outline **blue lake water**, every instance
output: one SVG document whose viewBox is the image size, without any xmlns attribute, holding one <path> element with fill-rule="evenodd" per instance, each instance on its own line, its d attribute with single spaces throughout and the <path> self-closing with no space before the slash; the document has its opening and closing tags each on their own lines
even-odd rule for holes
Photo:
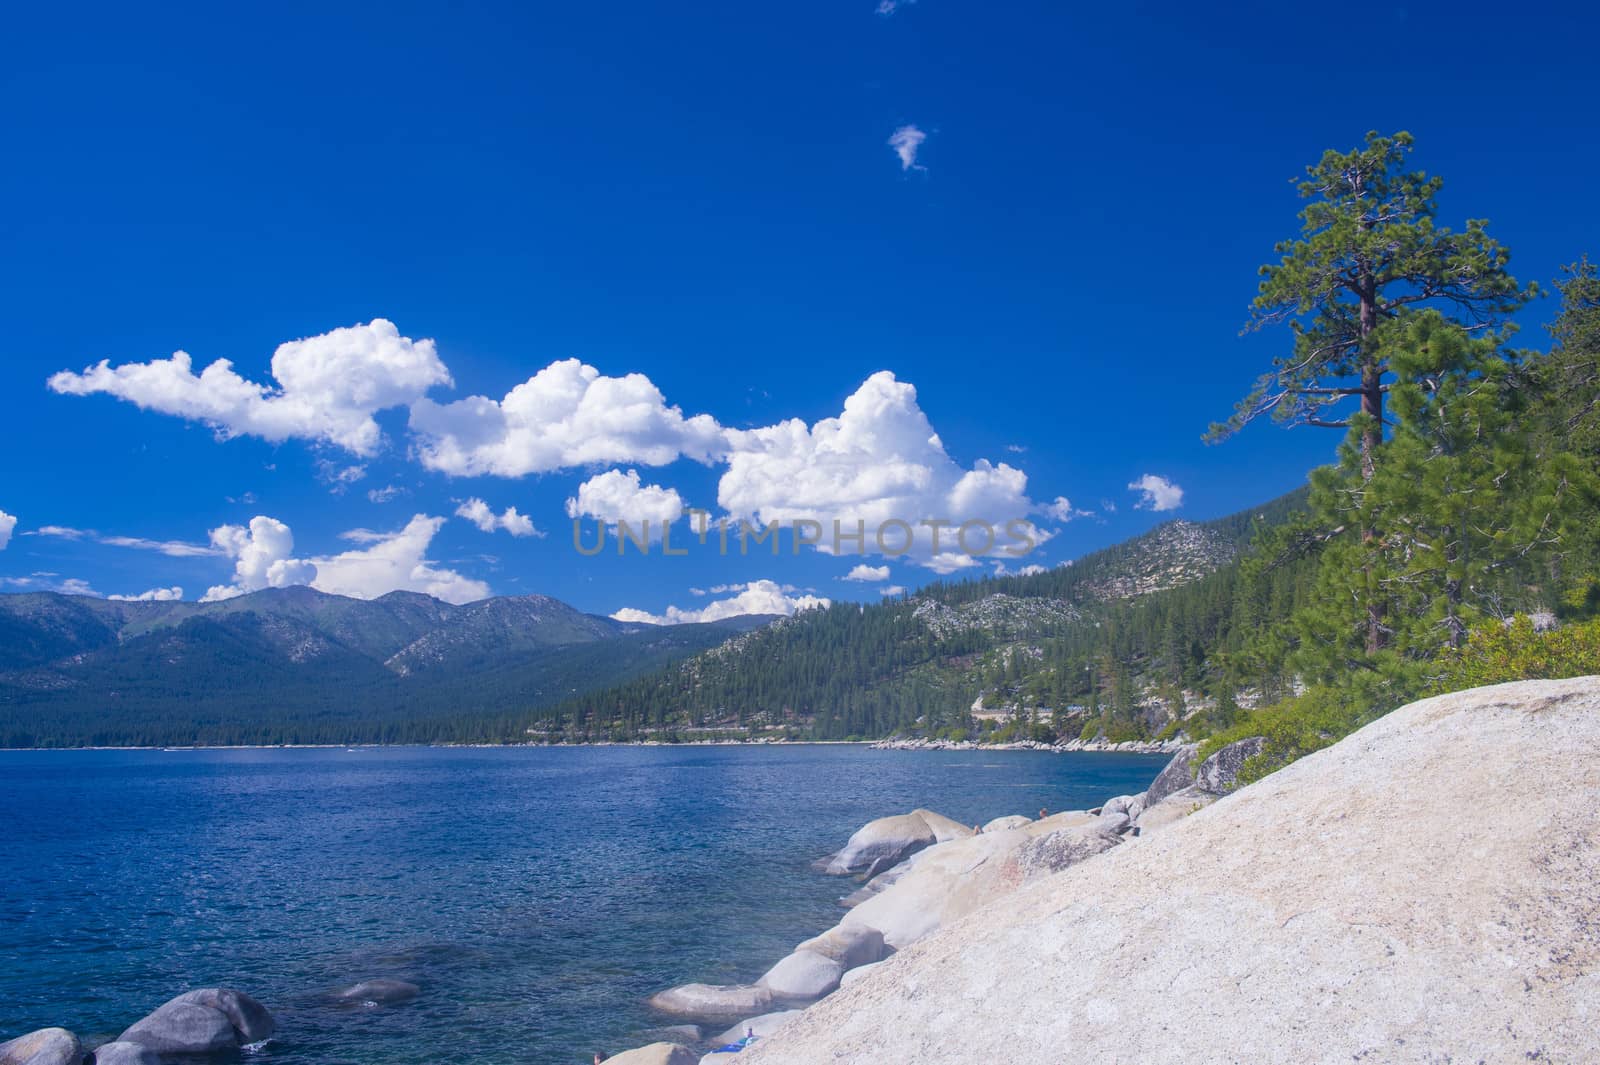
<svg viewBox="0 0 1600 1065">
<path fill-rule="evenodd" d="M 798 942 L 839 920 L 838 897 L 854 885 L 807 869 L 868 819 L 925 805 L 970 824 L 1006 814 L 1087 807 L 1146 787 L 1165 760 L 1156 756 L 1014 752 L 893 752 L 846 746 L 761 747 L 0 752 L 0 1039 L 56 1024 L 92 1039 L 107 1038 L 183 989 L 223 984 L 254 993 L 278 1015 L 279 1033 L 252 1061 L 277 1065 L 369 1065 L 447 1060 L 487 1065 L 588 1063 L 595 1048 L 617 1053 L 659 1020 L 642 1005 L 646 995 L 679 982 L 750 982 Z M 409 979 L 424 989 L 412 1004 L 366 1010 L 332 1009 L 325 995 L 341 985 L 376 975 Z"/>
</svg>

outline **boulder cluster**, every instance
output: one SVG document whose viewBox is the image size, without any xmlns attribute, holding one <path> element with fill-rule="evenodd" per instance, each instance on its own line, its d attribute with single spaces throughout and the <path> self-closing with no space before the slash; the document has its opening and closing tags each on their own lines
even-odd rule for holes
<svg viewBox="0 0 1600 1065">
<path fill-rule="evenodd" d="M 268 1040 L 277 1028 L 272 1013 L 252 996 L 240 991 L 222 988 L 207 988 L 181 993 L 129 1027 L 113 1040 L 89 1047 L 72 1031 L 60 1027 L 46 1028 L 0 1043 L 0 1065 L 161 1065 L 170 1061 L 235 1060 L 241 1051 Z M 379 978 L 364 980 L 332 993 L 328 999 L 335 1006 L 371 1007 L 401 1003 L 418 996 L 418 986 L 401 980 Z"/>
<path fill-rule="evenodd" d="M 1066 868 L 1177 821 L 1221 797 L 1233 787 L 1242 763 L 1261 748 L 1259 738 L 1231 745 L 1196 765 L 1194 746 L 1182 747 L 1146 792 L 1112 798 L 1099 808 L 1061 813 L 1036 819 L 1020 815 L 998 817 L 976 829 L 924 808 L 875 820 L 859 828 L 838 851 L 812 864 L 814 870 L 828 875 L 857 877 L 860 885 L 839 900 L 848 911 L 836 926 L 800 944 L 751 985 L 684 984 L 655 994 L 648 1004 L 681 1023 L 655 1033 L 662 1040 L 608 1059 L 614 1065 L 720 1065 L 738 1061 L 737 1051 L 697 1054 L 690 1048 L 734 1044 L 751 1034 L 760 1042 L 835 991 L 895 969 L 895 954 L 1028 882 Z M 707 1037 L 712 1030 L 736 1021 L 718 1036 Z"/>
</svg>

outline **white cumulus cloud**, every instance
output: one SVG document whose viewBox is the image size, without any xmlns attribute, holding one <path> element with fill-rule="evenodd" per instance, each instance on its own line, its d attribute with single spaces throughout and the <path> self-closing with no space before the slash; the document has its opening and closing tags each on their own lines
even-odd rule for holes
<svg viewBox="0 0 1600 1065">
<path fill-rule="evenodd" d="M 455 511 L 456 515 L 470 522 L 487 534 L 502 529 L 515 537 L 544 537 L 545 533 L 535 527 L 530 518 L 519 513 L 514 506 L 508 507 L 498 516 L 483 499 L 473 497 L 460 504 Z"/>
<path fill-rule="evenodd" d="M 905 125 L 896 129 L 887 142 L 899 160 L 903 171 L 915 169 L 925 169 L 916 162 L 921 145 L 927 138 L 927 134 L 915 125 Z"/>
<path fill-rule="evenodd" d="M 487 598 L 491 593 L 487 584 L 448 569 L 440 568 L 425 557 L 431 541 L 445 522 L 444 518 L 418 514 L 399 532 L 365 541 L 367 546 L 330 556 L 311 559 L 317 574 L 311 586 L 324 592 L 369 600 L 396 590 L 419 592 L 451 603 L 465 603 Z"/>
<path fill-rule="evenodd" d="M 443 405 L 423 398 L 411 406 L 410 422 L 421 461 L 427 468 L 454 476 L 491 475 L 516 477 L 568 468 L 623 462 L 659 467 L 684 456 L 707 463 L 724 450 L 724 431 L 710 415 L 684 416 L 679 408 L 668 405 L 658 388 L 642 373 L 610 378 L 574 358 L 550 364 L 498 401 L 478 395 Z"/>
<path fill-rule="evenodd" d="M 11 538 L 18 520 L 15 516 L 0 510 L 0 550 L 5 549 Z"/>
<path fill-rule="evenodd" d="M 1040 512 L 1053 519 L 1065 523 L 1079 517 L 1085 517 L 1090 516 L 1091 512 L 1075 508 L 1066 496 L 1058 496 L 1051 502 L 1040 506 Z"/>
<path fill-rule="evenodd" d="M 383 435 L 373 416 L 378 411 L 414 403 L 431 387 L 452 383 L 432 340 L 414 340 L 400 335 L 394 323 L 379 317 L 366 324 L 335 329 L 327 333 L 281 344 L 271 358 L 272 385 L 250 381 L 236 372 L 230 359 L 217 359 L 196 375 L 190 354 L 178 350 L 170 358 L 114 366 L 107 359 L 78 373 L 64 371 L 51 376 L 47 385 L 56 392 L 69 395 L 110 394 L 144 408 L 206 423 L 224 437 L 252 435 L 274 442 L 298 438 L 328 443 L 362 456 L 376 453 Z"/>
<path fill-rule="evenodd" d="M 1167 478 L 1156 474 L 1146 474 L 1128 485 L 1129 490 L 1140 493 L 1141 498 L 1135 505 L 1137 509 L 1145 509 L 1157 512 L 1174 510 L 1182 505 L 1184 490 Z"/>
<path fill-rule="evenodd" d="M 222 553 L 235 560 L 234 584 L 211 586 L 201 601 L 217 601 L 264 589 L 309 584 L 317 577 L 317 569 L 311 562 L 292 558 L 294 540 L 290 526 L 278 520 L 267 516 L 255 516 L 247 526 L 224 525 L 210 531 L 211 543 Z"/>
<path fill-rule="evenodd" d="M 880 588 L 880 594 L 885 597 L 894 597 L 902 595 L 906 592 L 906 587 L 898 585 L 891 585 Z"/>
<path fill-rule="evenodd" d="M 827 607 L 832 603 L 829 599 L 808 594 L 795 594 L 797 589 L 765 579 L 738 586 L 741 590 L 732 597 L 714 601 L 697 610 L 685 610 L 670 605 L 659 615 L 635 608 L 622 608 L 611 615 L 616 621 L 661 625 L 709 622 L 732 617 L 751 615 L 771 615 L 790 616 L 802 610 Z"/>
<path fill-rule="evenodd" d="M 718 489 L 718 502 L 731 516 L 763 526 L 776 521 L 786 528 L 801 520 L 817 521 L 823 528 L 823 549 L 831 551 L 835 521 L 839 521 L 840 553 L 904 555 L 943 574 L 976 564 L 971 556 L 997 554 L 1015 558 L 1026 552 L 1025 538 L 1042 544 L 1049 536 L 1025 519 L 1036 508 L 1026 495 L 1026 474 L 1010 466 L 979 460 L 969 469 L 954 462 L 918 404 L 915 388 L 883 370 L 871 376 L 845 403 L 843 413 L 808 426 L 798 418 L 765 428 L 729 432 L 732 451 Z M 865 543 L 849 539 L 864 525 Z M 963 537 L 960 526 L 973 522 Z"/>
<path fill-rule="evenodd" d="M 173 586 L 168 588 L 154 588 L 141 593 L 131 595 L 111 594 L 107 598 L 114 601 L 178 601 L 182 599 L 183 593 L 181 586 Z"/>
<path fill-rule="evenodd" d="M 890 566 L 873 566 L 862 563 L 855 566 L 841 579 L 848 581 L 871 582 L 878 582 L 888 579 L 890 572 Z"/>
<path fill-rule="evenodd" d="M 681 517 L 685 509 L 684 501 L 676 490 L 652 484 L 643 484 L 637 470 L 611 470 L 595 476 L 579 485 L 576 495 L 566 501 L 566 512 L 570 518 L 590 518 L 614 527 L 620 522 L 627 522 L 631 530 L 642 532 L 647 521 L 652 535 L 658 537 L 665 526 Z"/>
<path fill-rule="evenodd" d="M 322 592 L 370 600 L 396 590 L 420 592 L 456 604 L 487 598 L 491 592 L 485 583 L 438 566 L 426 558 L 427 550 L 446 519 L 417 513 L 399 532 L 383 533 L 362 529 L 350 530 L 341 537 L 364 546 L 333 555 L 294 559 L 292 532 L 287 524 L 267 516 L 255 516 L 247 527 L 227 524 L 211 532 L 212 542 L 236 560 L 234 584 L 210 588 L 202 601 L 215 601 L 266 588 L 308 584 Z"/>
</svg>

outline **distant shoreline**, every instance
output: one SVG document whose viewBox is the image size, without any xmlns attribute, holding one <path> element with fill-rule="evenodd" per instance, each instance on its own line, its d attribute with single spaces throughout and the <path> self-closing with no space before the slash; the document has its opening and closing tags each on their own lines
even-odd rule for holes
<svg viewBox="0 0 1600 1065">
<path fill-rule="evenodd" d="M 859 746 L 880 750 L 917 750 L 935 752 L 965 751 L 973 752 L 1028 751 L 1041 753 L 1130 754 L 1151 754 L 1168 753 L 1152 746 L 1148 749 L 1089 747 L 1077 748 L 1039 744 L 947 745 L 939 743 L 911 744 L 880 740 L 693 740 L 673 743 L 664 741 L 611 741 L 544 743 L 397 743 L 249 744 L 223 745 L 129 745 L 53 747 L 0 747 L 0 753 L 37 752 L 135 751 L 162 752 L 280 750 L 477 749 L 575 749 L 609 747 L 631 748 Z"/>
</svg>

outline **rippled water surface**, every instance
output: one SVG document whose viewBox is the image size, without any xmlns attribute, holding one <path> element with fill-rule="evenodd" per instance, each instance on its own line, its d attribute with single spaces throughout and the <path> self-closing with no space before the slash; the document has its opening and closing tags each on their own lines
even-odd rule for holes
<svg viewBox="0 0 1600 1065">
<path fill-rule="evenodd" d="M 924 805 L 970 823 L 1006 814 L 1080 808 L 1144 788 L 1164 761 L 1152 756 L 1015 752 L 884 752 L 844 746 L 767 747 L 0 752 L 0 1039 L 52 1024 L 104 1039 L 187 987 L 225 985 L 255 993 L 279 1016 L 279 1035 L 251 1060 L 272 1065 L 376 1065 L 446 1061 L 491 1065 L 588 1062 L 594 1049 L 618 1052 L 654 1023 L 642 1000 L 661 987 L 687 981 L 744 982 L 841 916 L 836 901 L 849 882 L 813 874 L 806 866 L 871 818 Z M 342 984 L 377 975 L 409 979 L 424 989 L 412 1004 L 365 1010 L 332 1009 L 325 995 Z"/>
</svg>

